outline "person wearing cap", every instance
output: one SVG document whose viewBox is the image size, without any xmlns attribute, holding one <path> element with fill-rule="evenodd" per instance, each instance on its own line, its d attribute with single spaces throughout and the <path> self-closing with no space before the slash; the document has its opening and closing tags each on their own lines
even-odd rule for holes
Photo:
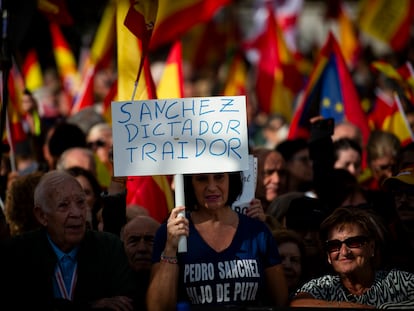
<svg viewBox="0 0 414 311">
<path fill-rule="evenodd" d="M 414 309 L 414 274 L 403 270 L 383 268 L 382 261 L 384 249 L 386 228 L 376 213 L 371 210 L 357 207 L 338 207 L 322 223 L 320 229 L 321 240 L 324 241 L 324 246 L 327 259 L 332 268 L 333 272 L 311 280 L 298 289 L 289 306 L 296 307 L 324 307 L 361 309 L 383 308 Z"/>
<path fill-rule="evenodd" d="M 395 175 L 386 179 L 382 186 L 384 190 L 390 192 L 394 200 L 397 218 L 390 225 L 390 231 L 392 234 L 393 241 L 391 244 L 391 252 L 390 265 L 413 272 L 414 272 L 414 165 L 402 169 Z"/>
</svg>

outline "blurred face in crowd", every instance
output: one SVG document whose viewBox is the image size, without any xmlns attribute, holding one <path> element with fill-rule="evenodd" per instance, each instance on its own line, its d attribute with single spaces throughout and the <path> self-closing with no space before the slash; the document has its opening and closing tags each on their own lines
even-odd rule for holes
<svg viewBox="0 0 414 311">
<path fill-rule="evenodd" d="M 301 257 L 302 256 L 299 248 L 297 244 L 293 242 L 286 242 L 279 244 L 278 249 L 282 260 L 282 264 L 287 283 L 289 289 L 295 289 L 299 284 L 302 272 Z"/>
<path fill-rule="evenodd" d="M 394 198 L 396 210 L 399 218 L 401 221 L 405 229 L 409 232 L 414 233 L 414 186 L 402 183 L 398 183 L 398 187 L 393 188 L 392 193 Z"/>
<path fill-rule="evenodd" d="M 36 108 L 36 104 L 34 98 L 28 94 L 23 94 L 21 100 L 21 107 L 23 112 L 30 112 Z"/>
<path fill-rule="evenodd" d="M 370 163 L 370 167 L 372 172 L 373 177 L 381 184 L 387 178 L 392 176 L 393 170 L 396 163 L 395 162 L 395 157 L 394 157 L 390 155 L 386 155 L 378 158 L 374 160 L 373 159 Z"/>
<path fill-rule="evenodd" d="M 336 125 L 334 129 L 334 133 L 332 136 L 332 140 L 334 141 L 338 140 L 342 138 L 349 138 L 359 142 L 360 145 L 362 145 L 362 139 L 360 131 L 358 127 L 350 123 L 341 123 Z"/>
<path fill-rule="evenodd" d="M 292 176 L 296 179 L 300 181 L 307 182 L 311 181 L 313 177 L 312 162 L 310 158 L 309 151 L 308 149 L 304 149 L 299 151 L 291 158 L 287 164 L 287 167 L 289 171 L 290 176 Z"/>
<path fill-rule="evenodd" d="M 90 149 L 94 151 L 96 155 L 102 163 L 107 164 L 111 163 L 110 155 L 112 148 L 113 141 L 112 138 L 112 130 L 109 128 L 101 128 L 94 126 L 90 131 L 87 136 L 87 144 Z"/>
<path fill-rule="evenodd" d="M 211 174 L 196 174 L 192 176 L 192 183 L 196 199 L 200 208 L 214 209 L 221 208 L 225 206 L 228 200 L 229 190 L 229 175 L 226 173 L 213 173 Z"/>
<path fill-rule="evenodd" d="M 122 238 L 126 254 L 130 265 L 133 270 L 137 272 L 145 270 L 149 271 L 151 267 L 151 260 L 154 237 L 159 225 L 155 220 L 148 216 L 138 215 L 125 225 L 122 234 Z"/>
<path fill-rule="evenodd" d="M 86 202 L 88 207 L 87 216 L 87 220 L 90 226 L 91 224 L 92 226 L 92 211 L 94 207 L 96 200 L 92 186 L 89 181 L 85 176 L 80 175 L 76 177 L 76 178 L 81 185 L 85 193 Z"/>
<path fill-rule="evenodd" d="M 375 253 L 374 242 L 367 237 L 367 236 L 357 224 L 347 224 L 337 226 L 332 230 L 331 230 L 328 236 L 328 240 L 326 243 L 326 249 L 328 258 L 328 262 L 332 265 L 333 269 L 340 275 L 350 276 L 354 275 L 358 276 L 367 269 L 371 270 L 371 260 Z"/>
<path fill-rule="evenodd" d="M 334 168 L 342 169 L 346 169 L 347 170 L 353 175 L 357 178 L 361 173 L 361 158 L 358 152 L 351 148 L 347 148 L 349 149 L 344 149 L 338 150 L 338 158 L 336 162 L 334 164 Z"/>
<path fill-rule="evenodd" d="M 264 187 L 265 197 L 268 202 L 273 201 L 281 192 L 286 183 L 286 178 L 285 163 L 282 156 L 279 152 L 273 151 L 267 155 L 264 161 L 263 174 L 263 178 L 262 182 Z"/>
<path fill-rule="evenodd" d="M 35 214 L 39 222 L 45 227 L 52 240 L 62 251 L 67 252 L 79 244 L 85 235 L 86 227 L 86 219 L 88 208 L 85 193 L 81 186 L 75 178 L 71 176 L 63 176 L 43 187 L 47 188 L 43 190 L 42 206 L 36 204 L 35 209 Z"/>
</svg>

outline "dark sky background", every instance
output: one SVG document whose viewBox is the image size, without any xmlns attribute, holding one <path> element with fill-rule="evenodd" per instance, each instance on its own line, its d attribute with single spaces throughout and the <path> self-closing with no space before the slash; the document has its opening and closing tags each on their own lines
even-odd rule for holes
<svg viewBox="0 0 414 311">
<path fill-rule="evenodd" d="M 42 68 L 50 66 L 54 66 L 54 61 L 53 50 L 51 44 L 47 18 L 37 9 L 37 0 L 7 0 L 7 2 L 1 1 L 3 6 L 2 9 L 6 6 L 9 12 L 8 19 L 8 29 L 7 38 L 10 48 L 10 53 L 20 65 L 27 51 L 31 48 L 36 48 Z M 75 57 L 79 57 L 79 51 L 82 44 L 82 38 L 85 38 L 88 33 L 92 36 L 100 20 L 101 15 L 107 1 L 103 0 L 71 0 L 66 1 L 69 12 L 75 22 L 70 26 L 61 26 L 62 31 L 67 39 L 74 53 Z M 2 44 L 5 39 L 2 38 Z M 90 45 L 90 42 L 85 43 Z"/>
</svg>

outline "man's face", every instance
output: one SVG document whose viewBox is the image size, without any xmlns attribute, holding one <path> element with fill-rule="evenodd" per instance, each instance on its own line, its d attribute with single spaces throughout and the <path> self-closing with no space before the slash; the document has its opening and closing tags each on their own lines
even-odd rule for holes
<svg viewBox="0 0 414 311">
<path fill-rule="evenodd" d="M 414 186 L 402 183 L 399 183 L 397 188 L 393 189 L 392 192 L 394 198 L 396 210 L 399 218 L 405 228 L 414 233 Z"/>
<path fill-rule="evenodd" d="M 151 269 L 151 260 L 154 238 L 157 229 L 160 226 L 152 220 L 150 221 L 147 216 L 137 216 L 125 226 L 122 234 L 124 247 L 130 266 L 134 271 L 138 272 Z"/>
<path fill-rule="evenodd" d="M 387 155 L 376 159 L 371 162 L 370 165 L 373 177 L 377 180 L 380 185 L 387 178 L 391 177 L 393 173 L 393 171 L 395 164 L 395 158 L 391 156 Z"/>
<path fill-rule="evenodd" d="M 52 240 L 61 250 L 65 252 L 69 251 L 80 243 L 85 234 L 86 228 L 86 217 L 88 208 L 85 194 L 79 183 L 74 179 L 66 179 L 55 187 L 45 199 L 48 199 L 48 212 L 44 211 L 37 207 L 35 208 L 36 216 L 43 226 L 45 226 Z"/>
</svg>

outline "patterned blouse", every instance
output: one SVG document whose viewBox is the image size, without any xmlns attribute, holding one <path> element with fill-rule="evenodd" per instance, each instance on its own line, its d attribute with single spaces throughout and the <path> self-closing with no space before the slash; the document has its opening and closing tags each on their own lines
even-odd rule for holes
<svg viewBox="0 0 414 311">
<path fill-rule="evenodd" d="M 303 292 L 310 294 L 316 299 L 331 301 L 342 301 L 358 303 L 372 306 L 383 309 L 402 308 L 414 309 L 414 274 L 409 272 L 397 270 L 394 269 L 389 271 L 377 271 L 374 282 L 370 289 L 361 295 L 352 295 L 343 285 L 338 275 L 326 275 L 309 281 L 296 291 L 296 294 Z"/>
</svg>

